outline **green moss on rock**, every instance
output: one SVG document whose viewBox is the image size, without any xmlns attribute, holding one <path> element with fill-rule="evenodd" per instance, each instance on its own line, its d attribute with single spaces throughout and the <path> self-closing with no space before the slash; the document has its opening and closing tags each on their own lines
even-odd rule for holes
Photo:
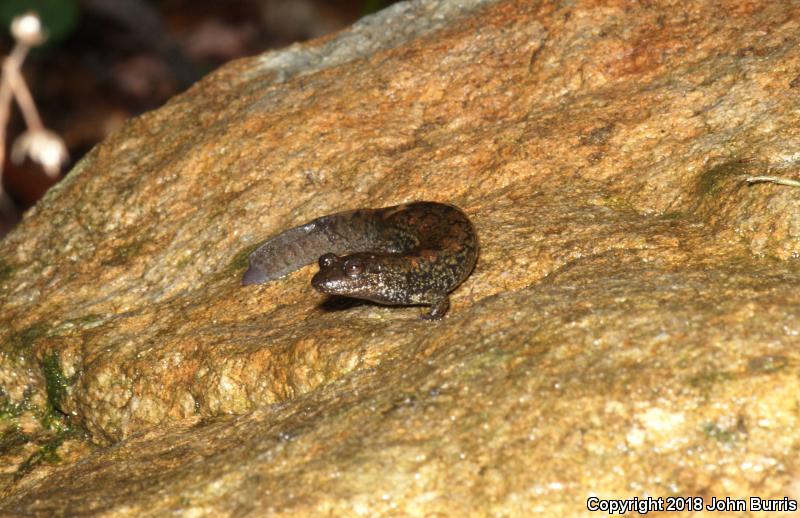
<svg viewBox="0 0 800 518">
<path fill-rule="evenodd" d="M 54 351 L 47 354 L 42 363 L 42 368 L 45 380 L 48 406 L 53 410 L 62 412 L 61 407 L 62 402 L 66 396 L 68 387 L 68 382 L 60 366 L 60 361 L 57 353 Z"/>
<path fill-rule="evenodd" d="M 26 411 L 31 409 L 30 400 L 30 393 L 25 393 L 21 402 L 14 402 L 2 388 L 0 388 L 0 421 L 13 419 L 19 416 Z"/>
<path fill-rule="evenodd" d="M 718 195 L 722 190 L 727 180 L 738 176 L 742 176 L 746 175 L 748 169 L 746 163 L 740 160 L 732 160 L 717 165 L 699 175 L 696 186 L 697 192 L 699 198 L 705 198 Z"/>
</svg>

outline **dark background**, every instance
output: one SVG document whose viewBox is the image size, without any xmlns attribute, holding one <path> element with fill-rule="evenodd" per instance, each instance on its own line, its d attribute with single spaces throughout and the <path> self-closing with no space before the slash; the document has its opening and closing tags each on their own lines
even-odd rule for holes
<svg viewBox="0 0 800 518">
<path fill-rule="evenodd" d="M 7 30 L 13 17 L 31 10 L 38 13 L 48 34 L 48 41 L 30 54 L 24 63 L 23 72 L 46 127 L 63 137 L 71 159 L 63 169 L 62 175 L 89 150 L 130 117 L 158 107 L 207 73 L 229 60 L 321 36 L 348 26 L 359 18 L 392 4 L 391 0 L 54 0 L 0 0 L 0 55 L 7 55 L 14 43 Z M 58 180 L 47 177 L 38 165 L 28 161 L 16 165 L 6 158 L 2 174 L 3 187 L 13 203 L 13 210 L 5 210 L 0 221 L 0 237 L 15 225 L 23 211 L 31 206 Z M 6 150 L 26 127 L 15 105 L 12 109 L 7 135 Z"/>
</svg>

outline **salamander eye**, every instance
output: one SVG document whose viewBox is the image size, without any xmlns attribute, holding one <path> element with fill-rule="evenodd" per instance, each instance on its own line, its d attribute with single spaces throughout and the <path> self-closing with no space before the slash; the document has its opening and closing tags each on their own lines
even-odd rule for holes
<svg viewBox="0 0 800 518">
<path fill-rule="evenodd" d="M 362 262 L 358 259 L 353 258 L 346 261 L 344 265 L 344 271 L 347 276 L 353 278 L 359 276 L 363 271 L 363 266 Z"/>
<path fill-rule="evenodd" d="M 337 257 L 334 253 L 326 253 L 320 257 L 318 261 L 320 268 L 327 268 L 331 266 L 336 261 Z"/>
</svg>

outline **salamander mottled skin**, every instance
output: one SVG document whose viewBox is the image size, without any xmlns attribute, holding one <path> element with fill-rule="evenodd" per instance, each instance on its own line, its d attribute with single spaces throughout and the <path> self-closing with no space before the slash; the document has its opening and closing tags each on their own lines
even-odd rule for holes
<svg viewBox="0 0 800 518">
<path fill-rule="evenodd" d="M 323 293 L 358 298 L 389 305 L 429 305 L 431 310 L 422 318 L 441 319 L 449 308 L 449 293 L 465 280 L 474 268 L 478 253 L 478 239 L 472 223 L 460 209 L 451 205 L 433 202 L 414 202 L 380 209 L 360 209 L 328 215 L 285 231 L 266 241 L 249 256 L 250 266 L 243 278 L 243 285 L 263 283 L 283 276 L 318 259 L 320 270 L 311 281 L 314 288 Z"/>
</svg>

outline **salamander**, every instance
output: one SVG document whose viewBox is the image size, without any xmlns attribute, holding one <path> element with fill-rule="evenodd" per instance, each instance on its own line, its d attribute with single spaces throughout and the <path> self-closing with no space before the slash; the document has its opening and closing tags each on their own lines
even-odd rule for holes
<svg viewBox="0 0 800 518">
<path fill-rule="evenodd" d="M 242 279 L 242 285 L 260 284 L 282 277 L 316 260 L 320 270 L 312 278 L 311 285 L 321 293 L 362 299 L 386 305 L 418 305 L 431 306 L 423 318 L 433 320 L 442 318 L 449 309 L 449 294 L 469 276 L 477 261 L 479 247 L 477 234 L 470 220 L 462 210 L 452 205 L 434 202 L 419 201 L 400 205 L 374 209 L 359 209 L 327 215 L 282 232 L 265 241 L 249 255 L 249 267 Z"/>
</svg>

